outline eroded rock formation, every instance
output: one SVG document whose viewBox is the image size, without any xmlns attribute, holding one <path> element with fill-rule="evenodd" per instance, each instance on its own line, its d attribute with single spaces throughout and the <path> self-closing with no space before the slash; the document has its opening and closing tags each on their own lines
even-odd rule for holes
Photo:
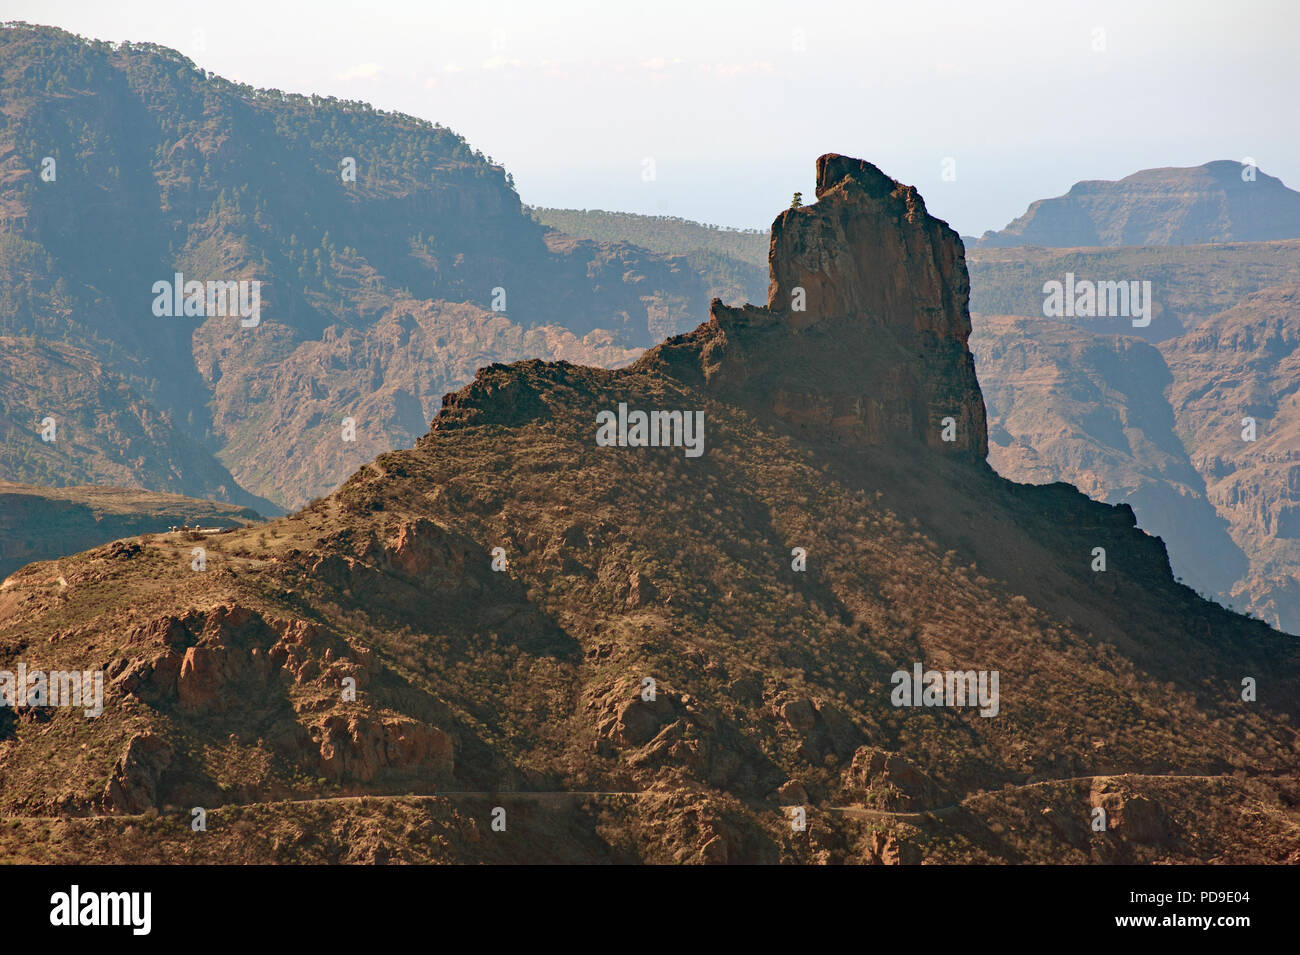
<svg viewBox="0 0 1300 955">
<path fill-rule="evenodd" d="M 769 263 L 771 279 L 766 307 L 730 308 L 715 300 L 709 323 L 650 352 L 637 366 L 648 368 L 665 365 L 689 377 L 701 376 L 711 391 L 770 412 L 804 434 L 854 446 L 879 446 L 906 439 L 983 458 L 987 453 L 985 410 L 967 341 L 970 334 L 969 283 L 960 236 L 945 223 L 929 214 L 916 188 L 896 182 L 868 162 L 828 153 L 817 160 L 817 203 L 784 211 L 773 223 Z"/>
</svg>

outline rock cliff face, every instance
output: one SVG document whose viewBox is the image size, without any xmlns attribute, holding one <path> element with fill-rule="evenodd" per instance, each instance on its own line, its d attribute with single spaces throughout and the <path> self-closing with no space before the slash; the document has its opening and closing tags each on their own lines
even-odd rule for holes
<svg viewBox="0 0 1300 955">
<path fill-rule="evenodd" d="M 1295 386 L 1300 377 L 1300 286 L 1262 289 L 1181 337 L 1160 346 L 1174 377 L 1168 395 L 1179 433 L 1204 479 L 1209 499 L 1226 523 L 1234 541 L 1250 558 L 1250 569 L 1232 590 L 1236 605 L 1249 607 L 1274 625 L 1293 633 L 1300 632 L 1300 405 Z"/>
<path fill-rule="evenodd" d="M 1132 337 L 1100 335 L 1050 320 L 1007 316 L 976 316 L 972 342 L 990 417 L 990 463 L 1000 475 L 1028 485 L 1068 481 L 1096 500 L 1132 505 L 1143 530 L 1166 541 L 1174 572 L 1197 590 L 1228 605 L 1235 582 L 1246 573 L 1248 561 L 1207 498 L 1205 484 L 1176 433 L 1175 417 L 1164 394 L 1174 380 L 1157 347 Z"/>
<path fill-rule="evenodd" d="M 1292 284 L 1255 290 L 1187 332 L 1154 345 L 1130 337 L 1096 333 L 1041 318 L 977 315 L 972 340 L 991 418 L 990 464 L 1002 475 L 1024 483 L 1070 482 L 1096 499 L 1132 505 L 1143 529 L 1166 540 L 1174 569 L 1187 584 L 1224 604 L 1255 614 L 1281 630 L 1300 633 L 1300 409 L 1295 392 L 1300 373 L 1300 288 Z"/>
<path fill-rule="evenodd" d="M 640 365 L 648 368 L 663 364 L 700 374 L 711 391 L 769 411 L 804 434 L 855 447 L 881 446 L 905 439 L 983 459 L 988 452 L 985 413 L 970 350 L 969 282 L 961 239 L 947 224 L 929 215 L 916 188 L 897 183 L 868 162 L 828 153 L 817 160 L 817 204 L 786 210 L 774 221 L 769 255 L 770 283 L 766 307 L 731 308 L 715 300 L 708 324 L 647 354 Z"/>
</svg>

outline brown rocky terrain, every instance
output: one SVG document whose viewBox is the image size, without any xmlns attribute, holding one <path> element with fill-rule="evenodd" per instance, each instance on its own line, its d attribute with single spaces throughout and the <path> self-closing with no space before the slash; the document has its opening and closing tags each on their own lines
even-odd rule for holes
<svg viewBox="0 0 1300 955">
<path fill-rule="evenodd" d="M 166 537 L 126 541 L 24 569 L 0 589 L 0 667 L 103 668 L 108 691 L 101 718 L 34 705 L 0 717 L 0 848 L 25 861 L 522 862 L 1296 862 L 1300 843 L 1295 715 L 1300 664 L 1294 639 L 1203 600 L 1173 580 L 1163 543 L 1137 530 L 1131 507 L 1094 502 L 1067 485 L 1022 486 L 998 476 L 985 461 L 984 405 L 968 347 L 967 268 L 958 236 L 927 213 L 919 195 L 866 163 L 830 155 L 818 161 L 817 204 L 783 213 L 774 223 L 767 307 L 714 307 L 710 321 L 617 371 L 535 361 L 489 366 L 452 396 L 414 449 L 382 454 L 325 499 L 273 523 L 209 537 L 207 571 L 192 571 L 187 544 Z M 599 447 L 597 413 L 618 408 L 703 411 L 705 453 L 689 458 L 682 447 Z M 999 672 L 996 716 L 968 706 L 893 706 L 891 673 L 913 667 Z M 194 807 L 208 808 L 206 833 L 191 827 Z M 1243 700 L 1242 679 L 1257 680 L 1258 699 Z M 1106 548 L 1107 570 L 1093 571 L 1095 547 Z"/>
<path fill-rule="evenodd" d="M 1132 505 L 1142 528 L 1165 539 L 1176 575 L 1199 592 L 1258 616 L 1289 632 L 1300 632 L 1295 589 L 1300 568 L 1271 515 L 1289 506 L 1292 492 L 1285 468 L 1270 467 L 1211 499 L 1206 483 L 1215 484 L 1220 432 L 1197 423 L 1229 421 L 1242 401 L 1239 386 L 1202 388 L 1206 381 L 1254 382 L 1251 389 L 1289 394 L 1290 363 L 1258 355 L 1253 334 L 1215 336 L 1211 348 L 1189 331 L 1227 312 L 1234 327 L 1248 321 L 1288 320 L 1294 309 L 1285 292 L 1300 282 L 1300 239 L 1255 242 L 1082 248 L 968 246 L 974 332 L 971 342 L 989 411 L 990 462 L 1002 475 L 1023 483 L 1069 482 L 1096 499 Z M 547 221 L 607 238 L 678 250 L 706 241 L 747 263 L 764 235 L 711 230 L 682 220 L 572 210 L 540 210 Z M 1153 287 L 1153 324 L 1136 329 L 1128 318 L 1043 319 L 1044 282 L 1062 279 L 1068 271 L 1085 280 L 1149 280 Z M 1174 207 L 1157 204 L 1142 207 L 1154 235 Z M 1196 396 L 1194 416 L 1181 406 L 1176 424 L 1173 392 Z M 1273 357 L 1289 355 L 1286 337 L 1273 336 Z M 1290 446 L 1275 436 L 1270 447 Z"/>
<path fill-rule="evenodd" d="M 1238 606 L 1248 606 L 1265 619 L 1292 632 L 1300 632 L 1300 393 L 1300 285 L 1262 289 L 1177 339 L 1162 343 L 1161 350 L 1173 374 L 1169 397 L 1179 432 L 1205 482 L 1208 498 L 1226 522 L 1234 541 L 1250 558 L 1250 570 L 1231 590 Z"/>
<path fill-rule="evenodd" d="M 1294 416 L 1300 307 L 1294 285 L 1257 290 L 1183 334 L 1152 345 L 1132 337 L 1100 334 L 1040 318 L 977 315 L 972 343 L 988 403 L 991 426 L 990 463 L 1004 476 L 1027 483 L 1068 481 L 1097 499 L 1131 504 L 1143 529 L 1166 540 L 1175 572 L 1191 586 L 1226 605 L 1245 610 L 1288 632 L 1300 632 L 1300 550 L 1296 550 L 1292 514 L 1299 507 L 1294 469 L 1295 448 L 1300 446 Z M 1243 440 L 1246 417 L 1255 418 L 1256 441 Z"/>
<path fill-rule="evenodd" d="M 967 251 L 972 281 L 971 311 L 976 314 L 1044 318 L 1044 283 L 1063 280 L 1067 272 L 1090 281 L 1151 281 L 1152 313 L 1150 325 L 1134 328 L 1131 317 L 1053 318 L 1096 334 L 1120 334 L 1155 342 L 1176 337 L 1261 289 L 1300 283 L 1300 239 L 1268 242 L 1241 242 L 1194 246 L 1160 246 L 1101 248 L 978 247 Z"/>
<path fill-rule="evenodd" d="M 1247 573 L 1250 559 L 1229 533 L 1227 521 L 1207 497 L 1206 483 L 1182 443 L 1166 393 L 1174 379 L 1157 347 L 1133 337 L 1096 334 L 1051 320 L 1006 316 L 975 316 L 971 342 L 990 419 L 989 462 L 998 473 L 1021 483 L 1038 484 L 1067 481 L 1096 500 L 1132 505 L 1142 529 L 1165 540 L 1175 573 L 1191 587 L 1226 604 L 1232 602 L 1232 590 Z"/>
<path fill-rule="evenodd" d="M 221 503 L 130 489 L 95 486 L 63 488 L 50 488 L 0 481 L 0 579 L 29 562 L 49 560 L 128 537 L 169 531 L 171 527 L 185 528 L 224 529 L 262 520 L 254 510 Z"/>
</svg>

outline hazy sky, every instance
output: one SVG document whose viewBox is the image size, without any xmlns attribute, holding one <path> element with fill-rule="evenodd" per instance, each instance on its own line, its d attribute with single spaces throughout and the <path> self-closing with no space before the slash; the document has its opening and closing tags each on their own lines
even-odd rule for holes
<svg viewBox="0 0 1300 955">
<path fill-rule="evenodd" d="M 525 203 L 677 215 L 725 225 L 766 227 L 796 189 L 811 197 L 814 158 L 830 150 L 863 157 L 921 190 L 931 210 L 968 235 L 1003 226 L 1034 199 L 1062 193 L 1078 179 L 1119 178 L 1140 168 L 1252 157 L 1263 171 L 1299 187 L 1300 2 L 1296 0 L 1123 0 L 1119 2 L 915 0 L 900 3 L 667 0 L 598 3 L 569 0 L 438 2 L 224 0 L 209 3 L 180 0 L 5 0 L 0 17 L 52 25 L 98 39 L 151 41 L 177 48 L 208 70 L 250 85 L 363 100 L 449 125 L 512 172 Z M 955 159 L 955 182 L 942 179 L 945 158 Z M 654 179 L 645 180 L 646 158 L 654 159 Z"/>
</svg>

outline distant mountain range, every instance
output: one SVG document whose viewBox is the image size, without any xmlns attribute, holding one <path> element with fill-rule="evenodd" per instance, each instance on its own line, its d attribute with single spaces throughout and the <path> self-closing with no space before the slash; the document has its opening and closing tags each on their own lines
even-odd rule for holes
<svg viewBox="0 0 1300 955">
<path fill-rule="evenodd" d="M 626 242 L 667 254 L 703 254 L 721 256 L 730 262 L 749 267 L 744 276 L 750 287 L 759 290 L 747 301 L 761 301 L 766 297 L 770 231 L 726 228 L 671 216 L 656 216 L 599 210 L 580 210 L 530 207 L 529 212 L 536 220 L 567 234 L 599 241 Z"/>
<path fill-rule="evenodd" d="M 1077 183 L 1063 196 L 1035 201 L 1024 214 L 999 231 L 987 231 L 978 243 L 982 247 L 1026 246 L 1067 247 L 1176 245 L 1300 239 L 1300 194 L 1252 165 L 1225 159 L 1190 168 L 1163 168 L 1144 170 L 1117 181 L 1092 180 Z"/>
<path fill-rule="evenodd" d="M 650 344 L 702 322 L 714 294 L 731 294 L 679 256 L 559 235 L 526 214 L 506 172 L 442 126 L 358 103 L 233 85 L 156 44 L 90 42 L 53 28 L 9 24 L 0 30 L 0 79 L 6 94 L 0 142 L 0 387 L 5 415 L 0 477 L 21 481 L 104 482 L 217 498 L 275 512 L 327 492 L 374 454 L 411 443 L 426 430 L 443 394 L 464 384 L 483 364 L 537 356 L 617 366 Z M 171 302 L 180 282 L 245 283 L 249 302 L 256 281 L 260 306 L 255 326 L 197 298 L 199 315 L 159 315 L 155 304 Z M 39 438 L 41 420 L 66 422 L 66 441 Z"/>
<path fill-rule="evenodd" d="M 260 515 L 249 509 L 227 504 L 138 490 L 97 486 L 77 487 L 41 487 L 0 481 L 0 580 L 29 562 L 55 559 L 127 537 L 168 532 L 171 527 L 210 530 L 236 527 L 261 520 Z"/>
</svg>

